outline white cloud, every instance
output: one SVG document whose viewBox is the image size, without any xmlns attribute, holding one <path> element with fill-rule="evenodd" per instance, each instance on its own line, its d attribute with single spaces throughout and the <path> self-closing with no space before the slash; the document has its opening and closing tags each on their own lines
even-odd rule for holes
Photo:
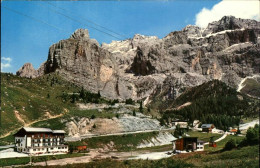
<svg viewBox="0 0 260 168">
<path fill-rule="evenodd" d="M 220 20 L 223 16 L 227 16 L 231 15 L 237 17 L 237 18 L 250 19 L 254 19 L 260 21 L 259 1 L 257 0 L 240 1 L 234 0 L 223 0 L 217 4 L 212 7 L 212 9 L 203 8 L 196 16 L 196 20 L 195 24 L 198 26 L 203 27 L 207 27 L 208 23 L 213 22 L 211 21 L 216 21 Z"/>
<path fill-rule="evenodd" d="M 11 62 L 13 60 L 9 57 L 2 57 L 1 59 L 5 61 Z"/>
<path fill-rule="evenodd" d="M 10 64 L 12 60 L 10 57 L 2 57 L 1 60 L 1 70 L 3 70 L 3 69 L 11 67 L 11 64 Z"/>
</svg>

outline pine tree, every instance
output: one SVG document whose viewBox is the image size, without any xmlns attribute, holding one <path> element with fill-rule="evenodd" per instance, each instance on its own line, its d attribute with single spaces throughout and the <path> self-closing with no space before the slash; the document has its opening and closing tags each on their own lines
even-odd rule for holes
<svg viewBox="0 0 260 168">
<path fill-rule="evenodd" d="M 140 101 L 140 105 L 139 108 L 140 112 L 143 112 L 143 108 L 142 101 Z"/>
<path fill-rule="evenodd" d="M 134 109 L 133 112 L 133 116 L 136 116 L 136 113 Z"/>
</svg>

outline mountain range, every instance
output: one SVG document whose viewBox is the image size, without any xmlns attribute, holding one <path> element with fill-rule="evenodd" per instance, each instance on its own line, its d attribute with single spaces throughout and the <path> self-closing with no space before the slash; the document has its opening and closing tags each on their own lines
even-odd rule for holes
<svg viewBox="0 0 260 168">
<path fill-rule="evenodd" d="M 161 39 L 155 36 L 147 36 L 136 34 L 132 39 L 128 39 L 121 41 L 113 41 L 109 44 L 104 43 L 101 45 L 94 39 L 90 39 L 88 30 L 84 29 L 78 29 L 68 38 L 50 46 L 47 60 L 42 64 L 38 70 L 35 70 L 31 64 L 27 63 L 17 71 L 17 75 L 23 77 L 35 78 L 50 73 L 55 72 L 65 79 L 93 93 L 99 93 L 104 97 L 111 99 L 125 100 L 130 98 L 134 100 L 143 100 L 145 105 L 150 103 L 153 96 L 157 93 L 165 92 L 164 98 L 176 98 L 188 88 L 193 87 L 214 79 L 220 80 L 224 82 L 228 85 L 240 91 L 245 85 L 244 81 L 249 77 L 255 84 L 252 89 L 244 89 L 246 93 L 258 97 L 259 95 L 252 94 L 252 90 L 259 86 L 260 79 L 259 75 L 260 71 L 260 22 L 253 20 L 236 18 L 232 16 L 225 16 L 219 20 L 208 24 L 207 28 L 201 28 L 193 25 L 189 25 L 179 31 L 175 31 L 170 33 Z"/>
</svg>

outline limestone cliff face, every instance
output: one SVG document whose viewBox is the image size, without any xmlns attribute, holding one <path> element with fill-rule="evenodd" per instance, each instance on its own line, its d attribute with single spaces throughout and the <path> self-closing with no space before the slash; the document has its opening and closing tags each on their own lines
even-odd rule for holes
<svg viewBox="0 0 260 168">
<path fill-rule="evenodd" d="M 189 25 L 182 30 L 169 33 L 165 38 L 161 39 L 154 36 L 145 36 L 137 34 L 133 38 L 122 41 L 113 41 L 112 43 L 99 45 L 97 41 L 89 38 L 88 30 L 79 29 L 75 31 L 69 39 L 60 41 L 50 47 L 47 61 L 44 65 L 44 73 L 57 72 L 66 79 L 84 87 L 92 92 L 96 92 L 100 91 L 101 95 L 111 99 L 146 99 L 145 103 L 149 103 L 149 96 L 159 92 L 163 89 L 167 89 L 170 97 L 175 97 L 182 93 L 183 88 L 195 86 L 212 79 L 219 79 L 234 87 L 237 87 L 242 78 L 260 73 L 260 23 L 254 20 L 240 19 L 230 16 L 225 16 L 219 21 L 210 23 L 206 29 L 202 29 L 196 26 Z M 18 75 L 22 76 L 22 72 L 20 69 Z"/>
</svg>

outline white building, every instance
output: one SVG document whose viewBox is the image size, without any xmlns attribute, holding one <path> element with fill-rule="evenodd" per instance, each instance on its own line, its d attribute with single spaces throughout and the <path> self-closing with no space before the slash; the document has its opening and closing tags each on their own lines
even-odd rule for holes
<svg viewBox="0 0 260 168">
<path fill-rule="evenodd" d="M 197 142 L 197 151 L 204 151 L 204 143 L 206 142 L 199 140 Z"/>
<path fill-rule="evenodd" d="M 175 120 L 176 121 L 172 121 L 172 125 L 175 126 L 180 125 L 180 128 L 188 128 L 188 122 L 187 121 Z"/>
<path fill-rule="evenodd" d="M 65 131 L 63 130 L 52 130 L 48 128 L 37 128 L 23 127 L 14 135 L 15 137 L 15 151 L 31 154 L 55 153 L 67 153 L 68 151 L 68 146 L 64 145 L 64 141 Z"/>
</svg>

